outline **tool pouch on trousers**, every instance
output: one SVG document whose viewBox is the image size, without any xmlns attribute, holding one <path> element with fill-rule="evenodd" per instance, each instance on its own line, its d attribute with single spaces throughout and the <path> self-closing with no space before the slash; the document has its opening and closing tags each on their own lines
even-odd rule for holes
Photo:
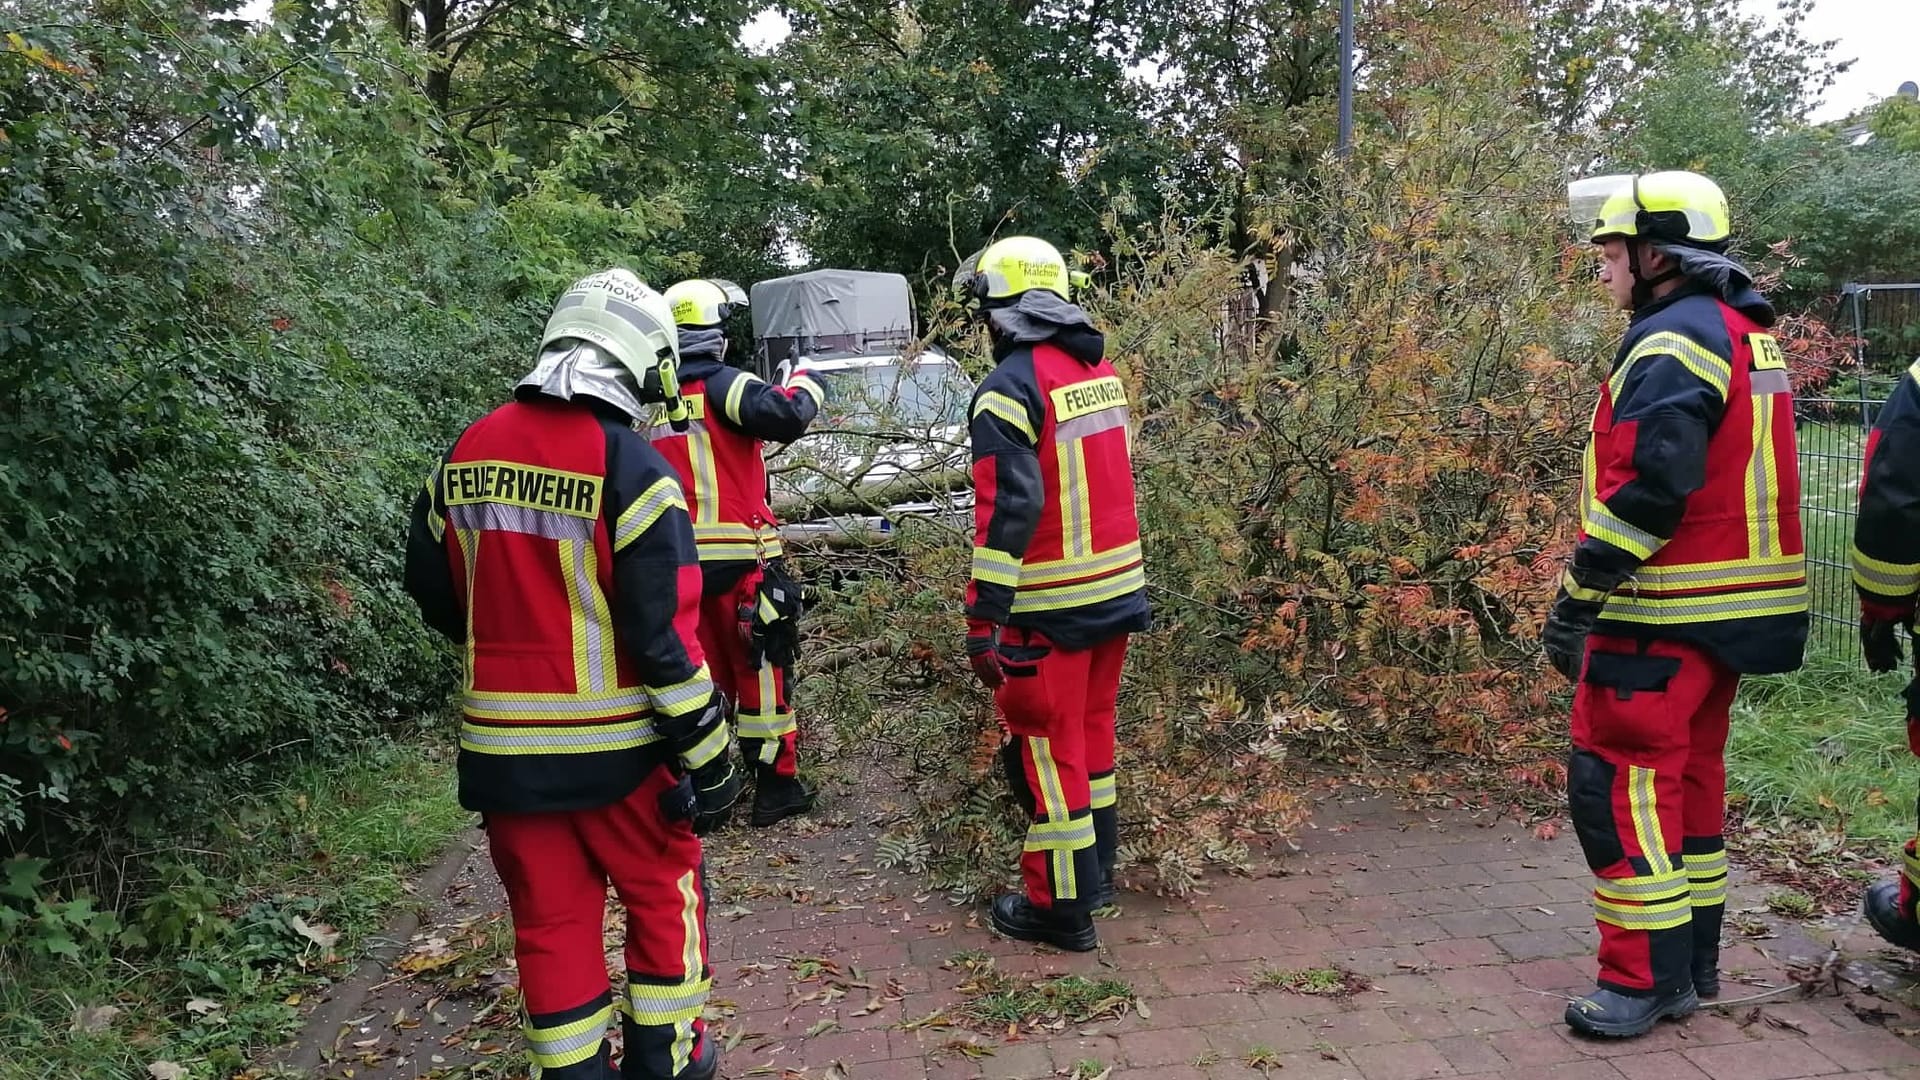
<svg viewBox="0 0 1920 1080">
<path fill-rule="evenodd" d="M 756 669 L 764 663 L 790 671 L 797 662 L 799 648 L 799 622 L 805 607 L 802 585 L 778 562 L 770 562 L 763 567 L 749 630 L 749 662 Z"/>
<path fill-rule="evenodd" d="M 1613 690 L 1618 700 L 1628 701 L 1638 692 L 1660 693 L 1666 691 L 1671 680 L 1680 671 L 1681 663 L 1678 657 L 1591 652 L 1588 657 L 1584 681 L 1593 686 Z"/>
</svg>

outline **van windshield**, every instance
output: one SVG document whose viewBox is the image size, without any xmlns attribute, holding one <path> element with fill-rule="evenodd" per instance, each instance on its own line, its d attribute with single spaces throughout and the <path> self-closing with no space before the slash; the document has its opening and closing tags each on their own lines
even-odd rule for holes
<svg viewBox="0 0 1920 1080">
<path fill-rule="evenodd" d="M 964 425 L 973 387 L 952 363 L 894 361 L 819 373 L 828 387 L 828 401 L 818 425 L 825 429 L 853 430 L 924 429 Z"/>
</svg>

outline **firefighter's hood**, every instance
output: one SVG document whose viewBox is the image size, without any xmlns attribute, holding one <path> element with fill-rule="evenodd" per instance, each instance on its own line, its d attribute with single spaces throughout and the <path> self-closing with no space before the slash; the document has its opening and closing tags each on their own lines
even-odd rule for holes
<svg viewBox="0 0 1920 1080">
<path fill-rule="evenodd" d="M 1730 306 L 1740 311 L 1763 327 L 1771 326 L 1775 321 L 1775 313 L 1769 301 L 1754 288 L 1751 272 L 1740 263 L 1725 254 L 1691 246 L 1661 244 L 1661 251 L 1678 261 L 1681 272 L 1685 277 L 1711 290 Z"/>
<path fill-rule="evenodd" d="M 1083 309 L 1049 291 L 1034 289 L 1023 293 L 1014 303 L 990 309 L 987 314 L 997 342 L 1005 346 L 1049 341 L 1083 363 L 1090 365 L 1098 363 L 1104 355 L 1104 339 Z"/>
</svg>

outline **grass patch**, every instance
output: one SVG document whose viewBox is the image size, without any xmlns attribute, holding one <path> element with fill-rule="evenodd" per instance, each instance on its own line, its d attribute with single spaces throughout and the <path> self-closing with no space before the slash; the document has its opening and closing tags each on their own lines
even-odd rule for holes
<svg viewBox="0 0 1920 1080">
<path fill-rule="evenodd" d="M 1814 898 L 1796 890 L 1788 889 L 1780 889 L 1770 892 L 1766 899 L 1768 909 L 1781 916 L 1799 919 L 1809 918 L 1816 912 L 1816 903 Z"/>
<path fill-rule="evenodd" d="M 1837 642 L 1812 653 L 1805 668 L 1790 675 L 1747 679 L 1736 704 L 1728 752 L 1729 790 L 1749 826 L 1763 827 L 1781 821 L 1819 825 L 1838 838 L 1892 847 L 1913 836 L 1916 824 L 1910 794 L 1920 782 L 1920 762 L 1908 749 L 1903 721 L 1905 709 L 1899 695 L 1907 675 L 1870 676 L 1861 665 L 1851 639 L 1843 650 Z"/>
<path fill-rule="evenodd" d="M 1122 1016 L 1137 1007 L 1137 997 L 1130 984 L 1114 979 L 1089 979 L 1075 974 L 1027 981 L 1000 972 L 990 958 L 956 957 L 945 966 L 968 974 L 958 989 L 965 999 L 959 1011 L 961 1017 L 983 1028 L 996 1031 L 1027 1029 L 1060 1030 L 1069 1025 Z"/>
<path fill-rule="evenodd" d="M 1372 983 L 1363 976 L 1337 967 L 1300 969 L 1267 969 L 1260 972 L 1256 979 L 1256 986 L 1267 989 L 1276 989 L 1298 994 L 1321 996 L 1347 996 L 1370 989 Z"/>
<path fill-rule="evenodd" d="M 1244 1060 L 1247 1067 L 1260 1070 L 1264 1072 L 1271 1069 L 1283 1067 L 1280 1056 L 1276 1051 L 1264 1046 L 1254 1046 L 1247 1051 Z"/>
<path fill-rule="evenodd" d="M 473 819 L 456 805 L 451 763 L 432 759 L 421 748 L 375 747 L 344 757 L 292 764 L 281 783 L 253 798 L 232 802 L 195 837 L 174 840 L 162 886 L 126 914 L 131 935 L 111 947 L 90 945 L 75 956 L 39 956 L 17 948 L 0 958 L 0 1080 L 111 1080 L 148 1075 L 151 1062 L 173 1062 L 194 1078 L 229 1077 L 294 1031 L 303 997 L 346 968 L 359 946 L 407 896 L 405 880 Z"/>
</svg>

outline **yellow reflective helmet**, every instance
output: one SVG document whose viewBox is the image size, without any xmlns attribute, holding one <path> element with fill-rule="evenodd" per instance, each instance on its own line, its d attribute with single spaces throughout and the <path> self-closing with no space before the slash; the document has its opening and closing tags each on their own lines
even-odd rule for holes
<svg viewBox="0 0 1920 1080">
<path fill-rule="evenodd" d="M 563 339 L 582 339 L 608 354 L 635 378 L 641 402 L 667 402 L 670 416 L 683 409 L 677 376 L 679 341 L 671 306 L 665 297 L 625 269 L 610 269 L 581 279 L 569 287 L 555 303 L 541 339 L 541 349 Z"/>
<path fill-rule="evenodd" d="M 748 306 L 748 295 L 736 284 L 727 279 L 689 279 L 675 283 L 663 294 L 670 304 L 674 323 L 684 327 L 708 327 L 720 325 L 736 310 Z"/>
<path fill-rule="evenodd" d="M 1070 299 L 1070 288 L 1088 282 L 1087 275 L 1069 272 L 1064 257 L 1052 244 L 1032 236 L 1015 236 L 996 241 L 964 261 L 954 280 L 954 287 L 962 298 L 978 302 L 1013 298 L 1033 290 L 1048 290 L 1063 299 Z"/>
<path fill-rule="evenodd" d="M 1691 171 L 1665 171 L 1641 174 L 1621 174 L 1581 179 L 1568 186 L 1568 209 L 1575 224 L 1586 231 L 1594 244 L 1610 238 L 1640 238 L 1660 242 L 1719 248 L 1731 238 L 1729 206 L 1722 190 L 1713 180 Z"/>
</svg>

